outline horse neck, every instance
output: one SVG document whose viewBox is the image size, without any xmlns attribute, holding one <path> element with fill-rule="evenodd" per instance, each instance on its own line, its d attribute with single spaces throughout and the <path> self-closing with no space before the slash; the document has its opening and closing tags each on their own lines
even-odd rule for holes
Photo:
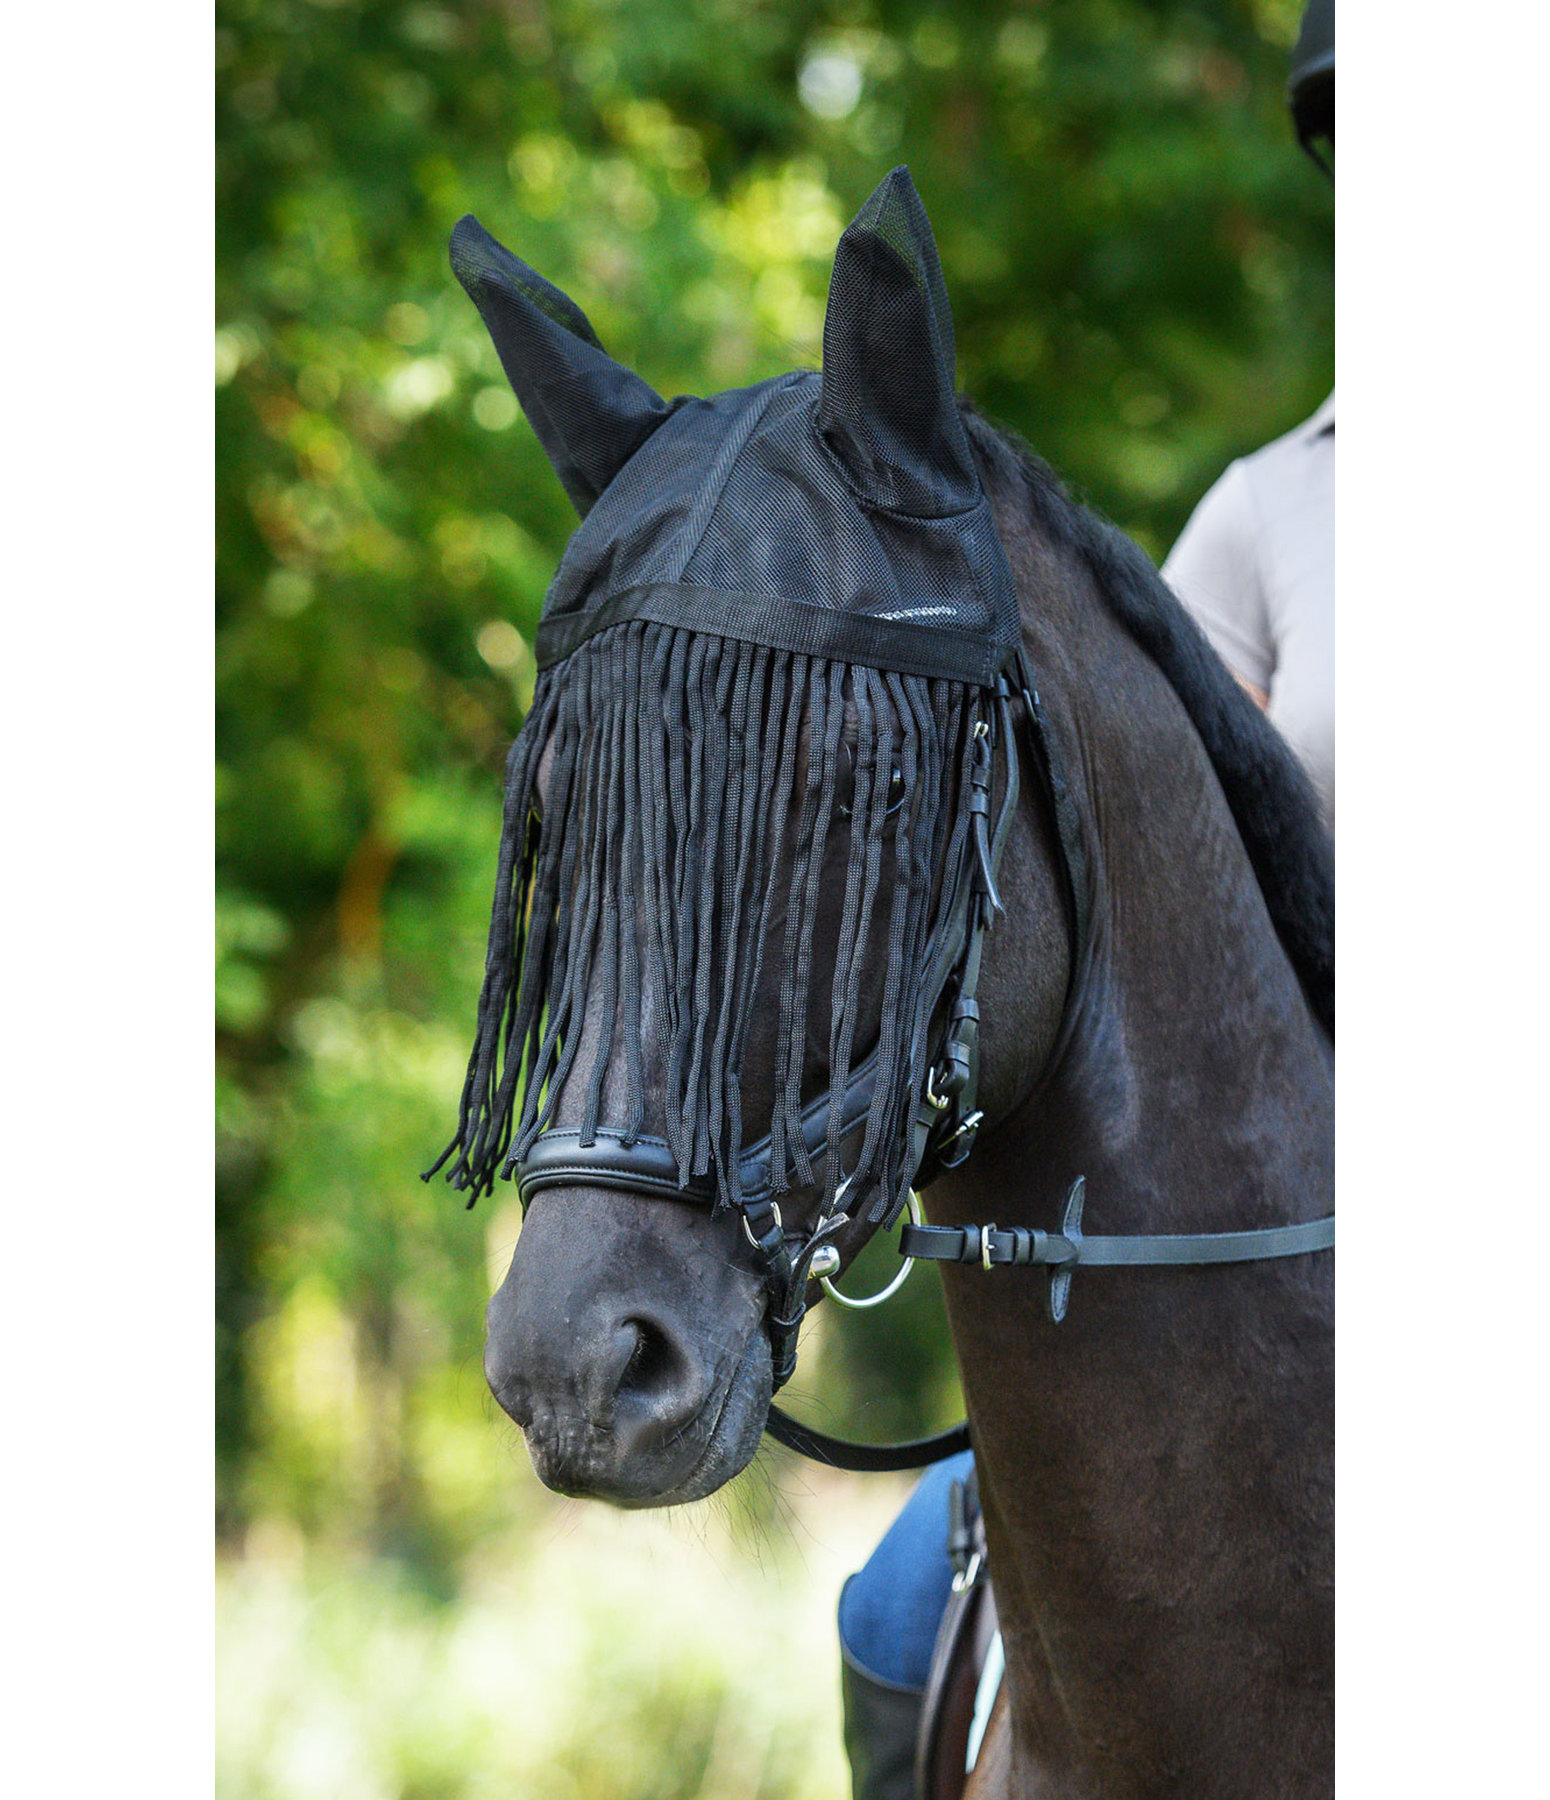
<svg viewBox="0 0 1550 1800">
<path fill-rule="evenodd" d="M 1031 1271 L 948 1271 L 948 1304 L 973 1425 L 1009 1666 L 1017 1753 L 1038 1793 L 1306 1793 L 1327 1779 L 1331 1663 L 1332 1258 L 1303 1258 L 1242 1268 L 1077 1272 L 1064 1323 L 1044 1317 L 1044 1278 Z M 1086 1177 L 1085 1230 L 1112 1233 L 1215 1231 L 1286 1223 L 1332 1210 L 1333 1059 L 1280 948 L 1219 786 L 1179 701 L 1155 667 L 1090 596 L 1032 646 L 1093 862 L 1091 957 L 1075 974 L 1059 1053 L 955 1179 L 932 1191 L 932 1217 L 1054 1227 L 1072 1178 Z M 1025 1043 L 1038 1002 L 1008 973 L 1022 926 L 1013 900 L 1002 946 L 987 950 L 982 1044 L 987 1069 Z"/>
</svg>

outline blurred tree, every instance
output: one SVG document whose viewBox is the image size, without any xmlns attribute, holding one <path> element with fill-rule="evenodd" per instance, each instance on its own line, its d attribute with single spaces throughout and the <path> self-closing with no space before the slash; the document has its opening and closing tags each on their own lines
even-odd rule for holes
<svg viewBox="0 0 1550 1800">
<path fill-rule="evenodd" d="M 1062 4 L 753 3 L 748 0 L 221 0 L 217 7 L 218 1138 L 219 1493 L 228 1531 L 257 1510 L 396 1551 L 436 1581 L 509 1500 L 476 1374 L 487 1261 L 509 1250 L 512 1221 L 496 1209 L 481 1229 L 411 1178 L 447 1133 L 480 971 L 501 762 L 533 680 L 530 634 L 572 516 L 444 259 L 450 226 L 467 209 L 578 298 L 611 348 L 665 392 L 718 390 L 818 360 L 829 256 L 844 221 L 893 162 L 908 161 L 936 224 L 957 320 L 961 384 L 1158 555 L 1225 461 L 1291 425 L 1327 392 L 1332 372 L 1332 196 L 1296 151 L 1281 96 L 1296 0 L 1067 0 Z M 946 1403 L 932 1303 L 917 1301 L 888 1357 L 891 1423 L 908 1428 Z M 824 1353 L 854 1361 L 838 1331 Z"/>
</svg>

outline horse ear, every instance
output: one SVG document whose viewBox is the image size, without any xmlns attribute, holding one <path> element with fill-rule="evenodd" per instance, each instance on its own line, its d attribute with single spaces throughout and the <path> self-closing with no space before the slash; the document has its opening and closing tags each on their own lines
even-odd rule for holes
<svg viewBox="0 0 1550 1800">
<path fill-rule="evenodd" d="M 607 355 L 584 314 L 571 299 L 503 247 L 470 214 L 457 223 L 450 242 L 451 267 L 481 313 L 513 390 L 578 512 L 585 517 L 603 490 L 671 409 L 648 385 Z"/>
<path fill-rule="evenodd" d="M 955 396 L 955 347 L 951 314 L 935 241 L 922 203 L 906 168 L 900 165 L 885 178 L 844 233 L 837 249 L 826 311 L 819 424 L 823 437 L 844 465 L 864 500 L 915 516 L 937 517 L 966 510 L 980 500 L 980 483 Z"/>
</svg>

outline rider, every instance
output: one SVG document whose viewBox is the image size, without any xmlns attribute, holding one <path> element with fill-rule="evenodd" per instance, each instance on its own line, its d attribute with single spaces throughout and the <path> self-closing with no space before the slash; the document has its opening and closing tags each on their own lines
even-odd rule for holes
<svg viewBox="0 0 1550 1800">
<path fill-rule="evenodd" d="M 1258 452 L 1232 464 L 1200 503 L 1163 567 L 1163 574 L 1233 672 L 1287 738 L 1311 774 L 1331 830 L 1334 816 L 1334 394 L 1308 421 Z M 846 1747 L 851 1762 L 854 1800 L 912 1800 L 915 1740 L 936 1637 L 954 1575 L 947 1553 L 949 1492 L 973 1467 L 966 1452 L 930 1468 L 862 1570 L 847 1580 L 839 1604 Z M 1334 0 L 1309 0 L 1291 62 L 1287 93 L 1300 143 L 1333 180 L 1332 166 L 1318 153 L 1318 139 L 1334 144 Z"/>
<path fill-rule="evenodd" d="M 1164 577 L 1235 675 L 1290 743 L 1314 781 L 1326 823 L 1334 829 L 1334 521 L 1335 401 L 1333 391 L 1311 418 L 1254 454 L 1233 462 L 1200 502 L 1161 569 Z M 1310 0 L 1292 61 L 1288 92 L 1300 141 L 1321 168 L 1334 175 L 1315 145 L 1320 138 L 1334 146 L 1334 0 Z"/>
</svg>

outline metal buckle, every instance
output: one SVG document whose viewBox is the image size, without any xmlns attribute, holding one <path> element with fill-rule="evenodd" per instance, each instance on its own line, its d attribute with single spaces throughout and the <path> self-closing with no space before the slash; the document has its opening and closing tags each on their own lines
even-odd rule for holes
<svg viewBox="0 0 1550 1800">
<path fill-rule="evenodd" d="M 749 1223 L 747 1214 L 745 1211 L 742 1215 L 742 1225 L 746 1236 L 750 1244 L 756 1251 L 762 1248 L 761 1241 L 755 1237 Z M 783 1223 L 779 1203 L 771 1201 L 770 1205 L 776 1229 L 783 1231 Z"/>
<path fill-rule="evenodd" d="M 997 1228 L 993 1222 L 989 1222 L 980 1228 L 980 1260 L 982 1268 L 988 1273 L 992 1268 L 991 1255 L 991 1235 Z"/>
<path fill-rule="evenodd" d="M 982 1564 L 981 1554 L 976 1549 L 965 1567 L 954 1575 L 951 1585 L 952 1593 L 961 1594 L 972 1587 L 977 1580 Z"/>
</svg>

